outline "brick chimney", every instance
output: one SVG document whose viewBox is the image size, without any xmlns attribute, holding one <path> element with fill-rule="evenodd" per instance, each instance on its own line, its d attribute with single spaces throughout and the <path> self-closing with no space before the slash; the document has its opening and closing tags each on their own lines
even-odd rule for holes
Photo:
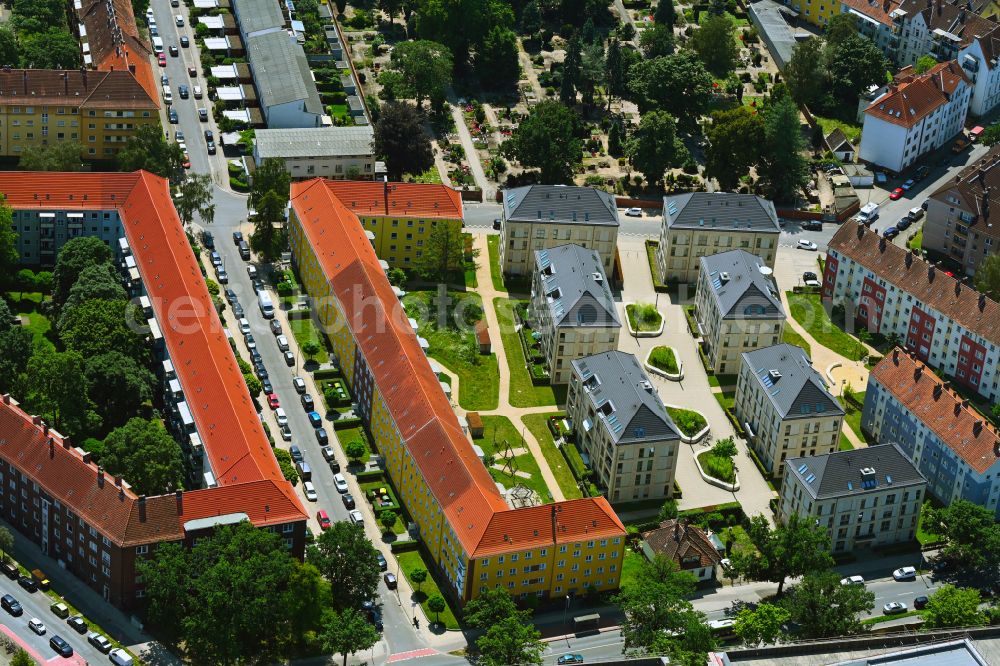
<svg viewBox="0 0 1000 666">
<path fill-rule="evenodd" d="M 102 466 L 98 466 L 97 473 L 97 484 L 99 488 L 103 488 L 105 483 L 105 475 L 104 470 Z"/>
<path fill-rule="evenodd" d="M 929 282 L 933 282 L 935 274 L 935 270 L 934 266 L 929 266 L 928 269 L 928 280 Z"/>
<path fill-rule="evenodd" d="M 146 522 L 146 496 L 141 494 L 138 498 L 138 517 L 140 522 Z"/>
<path fill-rule="evenodd" d="M 978 304 L 978 309 L 982 312 L 984 311 L 986 304 L 986 300 L 987 298 L 985 294 L 980 294 Z M 6 399 L 9 400 L 9 396 L 5 396 Z"/>
<path fill-rule="evenodd" d="M 894 364 L 897 365 L 899 364 L 899 347 L 895 348 L 894 347 L 892 359 Z"/>
<path fill-rule="evenodd" d="M 183 515 L 183 490 L 176 490 L 175 493 L 177 514 L 179 516 Z"/>
<path fill-rule="evenodd" d="M 943 386 L 940 384 L 935 384 L 933 391 L 933 396 L 934 400 L 938 400 L 942 394 L 943 390 Z"/>
<path fill-rule="evenodd" d="M 911 253 L 907 253 L 904 261 L 905 263 L 906 268 L 908 269 L 912 266 L 913 260 L 913 254 Z"/>
</svg>

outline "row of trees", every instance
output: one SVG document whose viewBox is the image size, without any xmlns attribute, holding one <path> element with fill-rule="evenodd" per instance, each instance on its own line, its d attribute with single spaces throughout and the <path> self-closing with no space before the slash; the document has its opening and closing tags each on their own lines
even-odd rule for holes
<svg viewBox="0 0 1000 666">
<path fill-rule="evenodd" d="M 209 538 L 201 539 L 190 550 L 179 544 L 160 544 L 153 559 L 139 561 L 138 570 L 146 583 L 147 618 L 188 655 L 205 664 L 268 663 L 287 657 L 329 651 L 347 656 L 371 648 L 379 639 L 379 634 L 362 613 L 362 603 L 375 598 L 380 576 L 376 552 L 361 527 L 341 521 L 323 533 L 308 550 L 306 562 L 299 562 L 288 552 L 279 534 L 253 528 L 249 523 L 220 528 Z"/>
<path fill-rule="evenodd" d="M 8 4 L 11 10 L 9 23 L 0 26 L 0 64 L 9 66 L 39 69 L 77 69 L 81 64 L 80 46 L 68 26 L 67 5 L 59 0 L 14 0 Z"/>
</svg>

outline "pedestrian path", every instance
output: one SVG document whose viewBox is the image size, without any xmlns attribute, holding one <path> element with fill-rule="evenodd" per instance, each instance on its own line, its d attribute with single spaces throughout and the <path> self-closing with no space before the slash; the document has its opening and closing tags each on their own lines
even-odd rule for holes
<svg viewBox="0 0 1000 666">
<path fill-rule="evenodd" d="M 477 187 L 481 189 L 484 201 L 492 201 L 495 190 L 486 176 L 480 160 L 478 151 L 475 147 L 471 134 L 466 125 L 462 107 L 454 103 L 450 105 L 452 117 L 455 124 L 455 129 L 461 143 L 473 177 Z"/>
</svg>

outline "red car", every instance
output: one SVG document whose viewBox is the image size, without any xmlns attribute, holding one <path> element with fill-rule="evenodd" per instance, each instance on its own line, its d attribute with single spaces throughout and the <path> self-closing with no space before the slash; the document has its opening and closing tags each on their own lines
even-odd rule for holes
<svg viewBox="0 0 1000 666">
<path fill-rule="evenodd" d="M 160 67 L 166 67 L 167 61 L 166 62 L 166 57 L 163 53 L 159 53 L 157 57 L 158 57 L 158 63 Z"/>
<path fill-rule="evenodd" d="M 325 531 L 331 528 L 332 524 L 330 519 L 326 511 L 321 510 L 317 512 L 316 516 L 320 526 L 321 530 Z"/>
<path fill-rule="evenodd" d="M 267 400 L 268 404 L 271 409 L 277 409 L 280 405 L 279 399 L 277 395 L 273 393 L 267 395 Z"/>
<path fill-rule="evenodd" d="M 894 201 L 899 199 L 903 196 L 904 192 L 903 187 L 898 187 L 891 192 L 890 196 L 889 194 L 889 199 Z"/>
</svg>

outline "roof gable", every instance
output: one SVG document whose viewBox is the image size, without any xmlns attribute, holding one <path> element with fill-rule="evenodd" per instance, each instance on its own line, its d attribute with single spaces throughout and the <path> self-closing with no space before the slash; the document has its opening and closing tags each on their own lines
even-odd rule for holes
<svg viewBox="0 0 1000 666">
<path fill-rule="evenodd" d="M 618 227 L 619 222 L 616 202 L 612 194 L 589 187 L 554 185 L 529 185 L 503 191 L 504 219 L 518 222 L 557 223 L 561 224 L 572 223 Z"/>
<path fill-rule="evenodd" d="M 555 326 L 582 327 L 608 327 L 617 328 L 621 325 L 600 257 L 597 252 L 575 244 L 565 244 L 535 252 L 535 270 L 540 273 L 546 303 Z"/>
<path fill-rule="evenodd" d="M 780 228 L 773 202 L 754 195 L 725 192 L 694 192 L 678 195 L 664 197 L 663 210 L 664 224 L 670 229 L 739 230 L 780 234 Z"/>
<path fill-rule="evenodd" d="M 781 418 L 814 418 L 818 415 L 826 416 L 843 415 L 844 411 L 837 400 L 830 394 L 820 375 L 814 368 L 802 348 L 783 343 L 741 354 L 743 362 L 750 371 L 755 381 L 762 387 Z"/>
</svg>

